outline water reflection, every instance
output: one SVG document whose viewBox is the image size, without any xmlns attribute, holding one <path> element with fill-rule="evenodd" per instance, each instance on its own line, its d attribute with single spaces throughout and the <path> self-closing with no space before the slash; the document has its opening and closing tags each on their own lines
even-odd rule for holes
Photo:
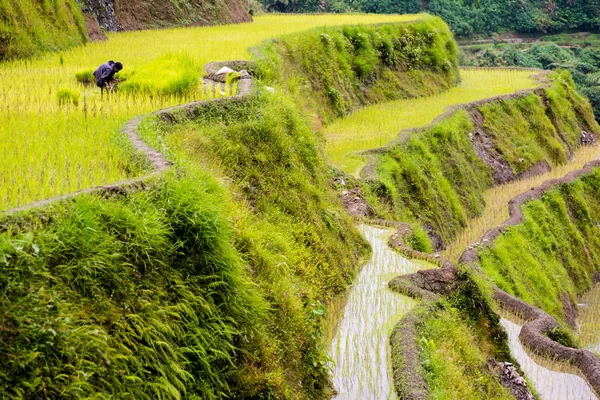
<svg viewBox="0 0 600 400">
<path fill-rule="evenodd" d="M 363 268 L 349 294 L 337 332 L 332 341 L 330 355 L 334 363 L 333 381 L 338 394 L 336 399 L 396 399 L 389 361 L 389 339 L 393 326 L 414 306 L 415 301 L 407 297 L 395 293 L 388 289 L 388 282 L 397 275 L 413 273 L 420 269 L 420 265 L 405 258 L 390 249 L 387 245 L 387 239 L 392 232 L 364 225 L 360 225 L 359 229 L 370 243 L 373 249 L 372 259 Z"/>
<path fill-rule="evenodd" d="M 592 390 L 585 380 L 576 375 L 549 370 L 535 363 L 527 354 L 518 338 L 521 328 L 522 327 L 506 319 L 502 318 L 501 323 L 507 332 L 509 337 L 509 345 L 511 353 L 520 365 L 528 380 L 535 388 L 539 394 L 542 400 L 597 400 L 597 398 Z"/>
</svg>

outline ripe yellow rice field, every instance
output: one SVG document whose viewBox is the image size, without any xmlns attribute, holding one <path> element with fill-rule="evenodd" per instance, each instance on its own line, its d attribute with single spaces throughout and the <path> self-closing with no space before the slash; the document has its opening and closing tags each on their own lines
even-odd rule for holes
<svg viewBox="0 0 600 400">
<path fill-rule="evenodd" d="M 418 15 L 349 15 L 269 15 L 256 17 L 254 22 L 247 24 L 118 33 L 109 34 L 109 41 L 93 43 L 64 52 L 51 54 L 38 59 L 0 63 L 0 210 L 93 186 L 115 182 L 143 173 L 132 160 L 132 152 L 120 131 L 125 122 L 131 118 L 173 105 L 210 97 L 203 90 L 181 97 L 119 95 L 103 100 L 97 87 L 83 87 L 74 79 L 74 74 L 83 69 L 92 69 L 110 59 L 123 62 L 125 69 L 139 67 L 169 52 L 185 53 L 200 66 L 212 61 L 249 59 L 248 49 L 269 38 L 327 25 L 366 24 L 418 20 Z M 74 90 L 79 96 L 77 104 L 59 105 L 56 93 L 62 89 Z"/>
<path fill-rule="evenodd" d="M 327 141 L 326 152 L 330 164 L 348 173 L 357 175 L 366 162 L 365 158 L 359 155 L 360 152 L 385 146 L 397 137 L 401 130 L 426 126 L 438 116 L 444 113 L 449 106 L 466 103 L 540 86 L 540 82 L 531 77 L 537 73 L 526 70 L 494 69 L 462 69 L 461 74 L 462 83 L 448 91 L 432 96 L 413 99 L 406 99 L 388 102 L 366 107 L 329 125 L 325 131 Z"/>
</svg>

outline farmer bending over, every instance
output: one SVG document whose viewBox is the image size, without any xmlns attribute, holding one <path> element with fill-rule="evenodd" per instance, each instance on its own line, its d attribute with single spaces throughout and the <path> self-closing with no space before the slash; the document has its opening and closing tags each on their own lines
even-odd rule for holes
<svg viewBox="0 0 600 400">
<path fill-rule="evenodd" d="M 96 80 L 97 86 L 101 88 L 101 92 L 102 94 L 105 88 L 110 93 L 110 84 L 114 79 L 114 75 L 123 69 L 123 65 L 119 62 L 115 62 L 111 60 L 104 64 L 103 64 L 96 69 L 93 74 Z"/>
</svg>

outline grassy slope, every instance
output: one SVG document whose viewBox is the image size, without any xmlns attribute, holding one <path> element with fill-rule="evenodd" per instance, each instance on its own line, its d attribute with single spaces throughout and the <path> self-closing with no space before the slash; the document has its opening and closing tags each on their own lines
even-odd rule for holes
<svg viewBox="0 0 600 400">
<path fill-rule="evenodd" d="M 600 217 L 600 173 L 597 169 L 594 173 L 581 178 L 570 184 L 563 185 L 546 193 L 541 199 L 529 202 L 523 207 L 525 221 L 520 225 L 510 228 L 496 240 L 492 248 L 480 251 L 481 266 L 494 283 L 504 290 L 517 296 L 528 302 L 541 308 L 563 322 L 562 294 L 566 293 L 573 303 L 577 303 L 577 296 L 590 289 L 594 272 L 599 271 L 600 259 L 600 233 L 597 222 Z"/>
<path fill-rule="evenodd" d="M 491 173 L 474 151 L 470 138 L 474 125 L 467 112 L 460 111 L 431 128 L 413 135 L 405 143 L 394 146 L 379 157 L 376 172 L 381 181 L 369 183 L 363 188 L 379 201 L 380 209 L 403 221 L 417 221 L 430 225 L 447 241 L 452 240 L 467 221 L 482 212 L 485 206 L 483 194 L 492 184 Z M 486 365 L 486 358 L 492 357 L 499 361 L 512 361 L 497 317 L 490 309 L 492 301 L 489 295 L 480 296 L 489 284 L 469 275 L 462 291 L 438 303 L 438 313 L 424 312 L 418 318 L 419 361 L 432 398 L 510 398 Z M 595 133 L 599 131 L 588 103 L 576 93 L 569 74 L 554 74 L 552 86 L 544 90 L 544 99 L 534 94 L 478 107 L 484 118 L 484 126 L 504 159 L 517 174 L 543 159 L 553 165 L 568 162 L 567 154 L 577 148 L 580 128 L 589 126 Z M 552 232 L 558 226 L 566 226 L 565 219 L 556 218 L 551 222 L 545 218 L 545 231 L 528 231 L 528 242 L 513 240 L 496 252 L 485 254 L 482 266 L 493 282 L 518 295 L 528 292 L 524 299 L 545 307 L 560 318 L 562 314 L 559 297 L 559 282 L 568 275 L 557 257 L 569 253 L 564 263 L 579 262 L 570 272 L 581 288 L 588 287 L 593 261 L 583 246 L 580 233 L 572 227 Z M 537 255 L 533 257 L 522 250 L 541 247 L 534 240 L 546 234 L 554 244 L 560 240 L 565 249 L 552 253 L 552 245 L 547 245 L 545 258 L 540 258 L 541 251 L 533 251 Z M 406 242 L 415 249 L 425 251 L 432 248 L 422 230 L 417 227 L 416 231 Z M 550 263 L 555 278 L 540 277 L 548 272 L 545 268 L 546 263 Z M 589 224 L 584 229 L 587 235 L 597 241 Z M 397 368 L 404 362 L 400 359 L 393 359 Z M 568 291 L 572 297 L 576 291 Z M 583 206 L 581 199 L 576 204 Z"/>
<path fill-rule="evenodd" d="M 392 203 L 391 213 L 404 220 L 416 220 L 431 226 L 445 242 L 451 242 L 466 224 L 466 220 L 480 214 L 484 206 L 482 193 L 492 185 L 490 170 L 477 155 L 469 137 L 473 130 L 473 122 L 465 111 L 460 111 L 435 126 L 412 136 L 405 143 L 394 145 L 377 159 L 376 170 L 380 183 L 371 185 L 371 191 L 379 196 L 381 206 Z M 544 160 L 553 165 L 566 162 L 568 153 L 578 147 L 580 126 L 597 133 L 600 129 L 595 122 L 588 102 L 576 93 L 568 72 L 552 75 L 553 84 L 543 92 L 549 101 L 546 108 L 538 95 L 533 94 L 525 97 L 497 102 L 478 107 L 484 116 L 484 129 L 488 132 L 495 146 L 501 150 L 501 156 L 516 173 L 522 172 L 534 163 Z M 506 119 L 512 120 L 511 124 L 506 124 Z M 463 151 L 456 152 L 457 147 Z"/>
<path fill-rule="evenodd" d="M 326 121 L 342 116 L 361 106 L 399 98 L 411 98 L 431 95 L 450 88 L 458 82 L 457 48 L 449 29 L 440 18 L 425 17 L 417 22 L 371 27 L 348 27 L 314 31 L 303 35 L 293 35 L 269 42 L 259 47 L 258 70 L 262 79 L 285 90 L 295 96 L 300 104 Z"/>
<path fill-rule="evenodd" d="M 358 176 L 367 161 L 368 157 L 360 156 L 361 152 L 385 146 L 397 137 L 399 132 L 408 129 L 421 127 L 431 123 L 437 117 L 445 112 L 447 107 L 510 93 L 539 86 L 539 82 L 531 78 L 531 71 L 519 70 L 461 69 L 461 79 L 460 84 L 447 91 L 432 96 L 395 100 L 366 107 L 328 124 L 325 130 L 327 141 L 326 154 L 330 164 L 343 171 Z"/>
<path fill-rule="evenodd" d="M 32 0 L 0 0 L 0 60 L 29 57 L 48 51 L 55 51 L 86 43 L 87 40 L 85 22 L 78 4 L 73 0 L 46 1 Z"/>
</svg>

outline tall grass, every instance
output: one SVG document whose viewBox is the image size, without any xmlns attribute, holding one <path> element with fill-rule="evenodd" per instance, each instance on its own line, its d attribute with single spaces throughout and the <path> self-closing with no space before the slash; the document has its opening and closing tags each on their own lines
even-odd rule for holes
<svg viewBox="0 0 600 400">
<path fill-rule="evenodd" d="M 233 245 L 224 207 L 224 196 L 215 179 L 201 174 L 186 177 L 172 176 L 151 184 L 149 191 L 115 200 L 81 196 L 74 202 L 61 204 L 53 208 L 53 221 L 45 226 L 35 223 L 26 229 L 13 226 L 0 235 L 0 284 L 4 290 L 0 302 L 3 312 L 0 346 L 5 357 L 0 360 L 0 389 L 3 397 L 15 399 L 44 398 L 104 398 L 128 396 L 138 399 L 223 398 L 236 386 L 229 374 L 243 357 L 260 354 L 266 304 L 246 276 L 243 260 Z M 241 353 L 241 342 L 248 353 Z"/>
<path fill-rule="evenodd" d="M 448 106 L 465 103 L 514 92 L 518 90 L 537 87 L 541 84 L 530 77 L 534 72 L 521 70 L 479 69 L 462 69 L 461 74 L 461 85 L 447 91 L 433 96 L 393 101 L 366 107 L 344 118 L 338 120 L 326 127 L 325 134 L 327 139 L 326 154 L 331 164 L 347 173 L 356 175 L 365 164 L 365 159 L 356 154 L 360 152 L 385 146 L 398 136 L 403 129 L 422 127 L 430 123 L 445 111 Z"/>
<path fill-rule="evenodd" d="M 131 157 L 131 150 L 124 146 L 120 130 L 126 120 L 161 108 L 209 97 L 202 89 L 177 96 L 145 96 L 120 94 L 109 98 L 100 98 L 99 89 L 82 86 L 73 76 L 84 69 L 92 69 L 110 59 L 123 62 L 125 70 L 142 68 L 167 53 L 187 53 L 199 69 L 208 62 L 251 58 L 246 49 L 272 37 L 326 25 L 361 24 L 415 20 L 419 16 L 326 15 L 302 16 L 287 16 L 271 15 L 259 17 L 251 24 L 109 34 L 110 41 L 93 43 L 58 54 L 50 54 L 38 59 L 0 63 L 0 160 L 0 210 L 52 196 L 141 174 L 141 169 Z M 78 106 L 65 107 L 57 101 L 57 92 L 63 89 L 73 90 L 82 94 Z"/>
<path fill-rule="evenodd" d="M 268 392 L 262 385 L 256 385 L 257 377 L 264 377 L 265 370 L 272 370 L 275 375 L 288 377 L 282 387 L 317 399 L 327 393 L 328 361 L 323 346 L 323 332 L 324 304 L 344 291 L 354 276 L 357 263 L 368 251 L 368 247 L 355 229 L 351 220 L 344 212 L 328 183 L 329 171 L 320 150 L 320 140 L 311 129 L 310 123 L 290 98 L 283 93 L 262 92 L 227 104 L 207 104 L 191 121 L 183 115 L 178 124 L 170 125 L 156 117 L 145 120 L 140 129 L 145 140 L 166 152 L 176 164 L 208 171 L 222 181 L 234 198 L 228 208 L 236 229 L 235 236 L 236 246 L 247 262 L 254 282 L 272 306 L 267 321 L 274 344 L 272 359 L 256 372 L 257 376 L 243 376 L 244 370 L 236 377 L 250 384 L 245 386 L 245 396 L 253 398 Z M 274 398 L 285 397 L 281 388 L 273 388 Z"/>
</svg>

